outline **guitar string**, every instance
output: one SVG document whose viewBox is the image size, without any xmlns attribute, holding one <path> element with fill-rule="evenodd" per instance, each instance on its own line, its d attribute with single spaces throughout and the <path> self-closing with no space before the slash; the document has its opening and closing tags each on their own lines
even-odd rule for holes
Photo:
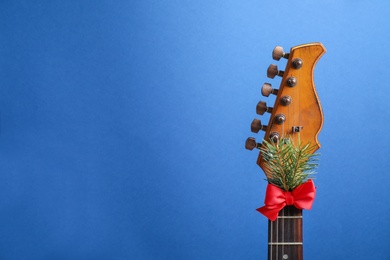
<svg viewBox="0 0 390 260">
<path fill-rule="evenodd" d="M 285 228 L 284 223 L 285 221 L 283 216 L 283 219 L 283 221 L 282 226 L 283 224 L 282 230 L 283 228 L 282 239 L 282 248 L 281 255 L 283 255 L 284 251 L 284 238 L 285 230 L 284 230 Z M 283 215 L 284 217 L 285 216 L 284 208 L 283 210 L 283 214 L 282 212 Z"/>
<path fill-rule="evenodd" d="M 298 100 L 298 127 L 302 126 L 301 115 L 300 110 L 301 112 L 301 89 L 298 82 L 297 86 L 298 88 L 297 92 Z M 300 128 L 297 134 L 298 136 L 298 145 L 300 145 L 300 135 L 301 130 Z M 300 78 L 301 70 L 298 70 L 297 73 L 297 78 Z M 295 235 L 293 235 L 294 239 L 296 242 Z M 294 215 L 296 214 L 291 214 L 290 212 L 290 215 Z M 293 221 L 295 220 L 291 220 L 289 221 Z M 292 233 L 295 234 L 295 232 Z M 295 109 L 294 110 L 295 112 Z"/>
<path fill-rule="evenodd" d="M 301 100 L 301 89 L 298 84 L 298 95 L 299 101 Z M 302 126 L 301 117 L 301 113 L 298 113 L 299 119 L 299 125 Z M 300 143 L 301 139 L 301 131 L 299 131 L 298 134 L 298 140 Z M 300 112 L 301 110 L 301 103 L 302 102 L 298 102 L 299 110 Z M 298 70 L 298 77 L 300 77 L 300 70 Z"/>
<path fill-rule="evenodd" d="M 281 255 L 283 255 L 284 249 L 284 231 L 285 233 L 284 226 L 284 218 L 285 214 L 284 213 L 285 209 L 286 208 L 282 209 L 281 214 L 282 217 L 283 215 L 282 222 L 282 246 Z M 285 124 L 283 124 L 282 127 L 282 133 L 285 133 Z"/>
<path fill-rule="evenodd" d="M 278 259 L 279 243 L 278 244 L 279 238 L 278 238 L 279 236 L 279 220 L 277 217 L 276 222 L 276 259 Z"/>
<path fill-rule="evenodd" d="M 270 259 L 272 260 L 272 253 L 273 249 L 272 251 L 273 247 L 272 249 L 273 235 L 273 224 L 271 220 L 269 220 L 270 227 L 271 231 L 269 232 L 271 232 L 270 237 L 270 241 L 268 242 L 271 242 L 269 246 L 270 255 Z"/>
</svg>

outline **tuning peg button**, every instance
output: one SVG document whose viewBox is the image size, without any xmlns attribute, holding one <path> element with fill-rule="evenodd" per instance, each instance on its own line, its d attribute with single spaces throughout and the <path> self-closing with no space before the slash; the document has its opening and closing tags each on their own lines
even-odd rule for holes
<svg viewBox="0 0 390 260">
<path fill-rule="evenodd" d="M 278 69 L 277 65 L 273 64 L 269 65 L 269 66 L 267 70 L 267 77 L 272 78 L 272 79 L 276 76 L 281 76 L 282 78 L 284 71 L 278 70 Z"/>
<path fill-rule="evenodd" d="M 276 46 L 273 51 L 272 54 L 272 58 L 275 60 L 280 60 L 282 57 L 288 59 L 289 55 L 289 53 L 285 53 L 282 47 L 280 46 Z"/>
<path fill-rule="evenodd" d="M 267 127 L 266 125 L 262 125 L 260 120 L 256 119 L 254 119 L 251 124 L 251 131 L 255 133 L 258 133 L 260 129 L 261 130 L 266 131 Z"/>
<path fill-rule="evenodd" d="M 262 101 L 261 101 L 257 104 L 256 109 L 256 113 L 260 115 L 262 115 L 266 112 L 271 113 L 273 108 L 271 107 L 267 107 L 266 102 Z"/>
<path fill-rule="evenodd" d="M 245 148 L 249 150 L 253 150 L 255 148 L 260 149 L 262 144 L 261 143 L 257 143 L 255 139 L 256 138 L 250 137 L 248 138 L 247 139 L 245 143 Z"/>
<path fill-rule="evenodd" d="M 267 83 L 264 83 L 261 90 L 262 95 L 267 97 L 271 94 L 277 95 L 278 91 L 277 89 L 273 89 L 271 84 Z"/>
</svg>

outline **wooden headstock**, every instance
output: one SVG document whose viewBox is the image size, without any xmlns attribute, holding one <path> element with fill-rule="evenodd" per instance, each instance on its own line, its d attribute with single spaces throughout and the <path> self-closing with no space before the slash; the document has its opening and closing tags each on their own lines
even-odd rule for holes
<svg viewBox="0 0 390 260">
<path fill-rule="evenodd" d="M 270 65 L 267 71 L 267 76 L 271 78 L 278 76 L 282 77 L 279 89 L 273 89 L 270 83 L 265 83 L 262 88 L 262 94 L 266 96 L 273 94 L 277 95 L 275 102 L 273 107 L 268 107 L 265 102 L 261 101 L 257 105 L 256 110 L 257 114 L 261 115 L 267 112 L 272 114 L 271 115 L 267 126 L 261 124 L 260 120 L 256 119 L 252 122 L 251 128 L 252 132 L 265 131 L 264 140 L 279 141 L 282 137 L 287 136 L 295 142 L 298 142 L 298 137 L 301 144 L 309 144 L 314 147 L 313 152 L 321 147 L 317 137 L 323 125 L 323 115 L 320 103 L 315 87 L 313 78 L 315 65 L 320 58 L 326 51 L 324 47 L 321 43 L 310 43 L 297 46 L 291 48 L 290 53 L 284 53 L 282 47 L 276 47 L 273 52 L 273 57 L 276 61 L 283 57 L 288 59 L 286 67 L 284 71 L 279 70 L 275 64 Z M 246 144 L 246 149 L 260 148 L 261 144 L 256 142 L 254 138 L 248 138 Z M 266 175 L 268 176 L 266 169 L 263 165 L 262 153 L 259 153 L 257 164 L 264 170 Z"/>
</svg>

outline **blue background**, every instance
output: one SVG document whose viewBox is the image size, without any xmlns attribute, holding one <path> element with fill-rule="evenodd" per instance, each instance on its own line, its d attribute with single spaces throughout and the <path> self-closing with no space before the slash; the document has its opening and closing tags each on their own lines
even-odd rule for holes
<svg viewBox="0 0 390 260">
<path fill-rule="evenodd" d="M 325 123 L 319 139 L 322 144 L 319 169 L 316 179 L 317 197 L 312 210 L 304 212 L 305 259 L 389 259 L 388 236 L 390 232 L 389 118 L 389 24 L 390 1 L 337 0 L 325 1 L 179 1 L 45 1 L 1 0 L 0 5 L 0 118 L 0 259 L 267 259 L 267 220 L 254 209 L 263 205 L 266 184 L 263 173 L 256 164 L 257 153 L 244 150 L 245 139 L 252 134 L 249 129 L 258 100 L 266 100 L 259 94 L 262 83 L 268 81 L 277 86 L 281 79 L 269 80 L 265 74 L 274 46 L 281 45 L 287 50 L 294 45 L 321 41 L 328 51 L 316 65 L 315 82 L 325 115 Z"/>
</svg>

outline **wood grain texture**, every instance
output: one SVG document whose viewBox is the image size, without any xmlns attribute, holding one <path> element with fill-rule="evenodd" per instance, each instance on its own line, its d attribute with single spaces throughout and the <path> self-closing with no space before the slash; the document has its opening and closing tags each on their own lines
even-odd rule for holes
<svg viewBox="0 0 390 260">
<path fill-rule="evenodd" d="M 291 48 L 290 53 L 277 96 L 268 125 L 264 139 L 269 140 L 270 133 L 277 132 L 281 136 L 289 136 L 293 141 L 297 143 L 299 138 L 301 143 L 305 144 L 309 143 L 314 146 L 316 151 L 320 146 L 318 140 L 318 136 L 323 124 L 323 114 L 320 102 L 314 84 L 314 69 L 317 62 L 326 51 L 324 47 L 321 43 L 310 43 L 301 45 Z M 263 161 L 261 152 L 258 157 L 257 163 L 263 170 L 268 177 L 269 175 Z M 277 124 L 274 119 L 276 114 L 282 114 L 286 116 L 286 121 L 282 124 Z M 292 103 L 286 106 L 281 103 L 281 98 L 288 95 L 292 98 Z M 293 61 L 299 57 L 303 62 L 303 66 L 297 69 L 293 65 Z M 296 86 L 292 87 L 288 86 L 287 82 L 290 77 L 295 77 L 297 81 Z M 298 133 L 292 131 L 293 126 L 303 126 L 302 130 Z"/>
</svg>

